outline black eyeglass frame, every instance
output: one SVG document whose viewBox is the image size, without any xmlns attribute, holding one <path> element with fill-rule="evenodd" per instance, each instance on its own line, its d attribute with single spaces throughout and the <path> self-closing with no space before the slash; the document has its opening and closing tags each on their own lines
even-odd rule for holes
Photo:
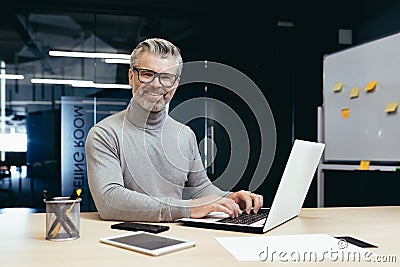
<svg viewBox="0 0 400 267">
<path fill-rule="evenodd" d="M 158 77 L 158 79 L 161 85 L 167 88 L 170 88 L 174 86 L 176 82 L 179 77 L 178 75 L 172 73 L 156 72 L 152 70 L 148 69 L 142 68 L 131 67 L 132 71 L 137 72 L 137 76 L 139 81 L 142 83 L 148 84 L 154 81 L 155 78 Z M 165 86 L 161 80 L 160 77 L 160 75 L 164 75 L 162 74 L 173 75 L 175 78 L 171 86 Z M 146 82 L 142 81 L 141 81 L 139 73 L 141 70 L 148 71 L 154 73 L 154 74 L 151 80 Z"/>
</svg>

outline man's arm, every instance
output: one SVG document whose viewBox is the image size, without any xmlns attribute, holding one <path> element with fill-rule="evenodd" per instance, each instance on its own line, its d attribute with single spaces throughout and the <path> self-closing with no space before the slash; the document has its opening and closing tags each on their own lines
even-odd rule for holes
<svg viewBox="0 0 400 267">
<path fill-rule="evenodd" d="M 119 144 L 117 138 L 102 128 L 95 126 L 90 131 L 87 138 L 86 145 L 87 168 L 89 187 L 98 211 L 102 218 L 108 220 L 139 221 L 150 221 L 154 222 L 163 221 L 172 221 L 178 218 L 186 217 L 190 217 L 190 200 L 183 200 L 167 197 L 159 198 L 153 197 L 125 188 L 121 166 L 119 152 Z"/>
</svg>

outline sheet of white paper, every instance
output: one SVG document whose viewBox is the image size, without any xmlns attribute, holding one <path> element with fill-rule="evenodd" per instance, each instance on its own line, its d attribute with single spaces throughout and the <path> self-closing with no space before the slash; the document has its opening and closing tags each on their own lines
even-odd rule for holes
<svg viewBox="0 0 400 267">
<path fill-rule="evenodd" d="M 371 260 L 376 254 L 365 249 L 335 238 L 327 234 L 307 234 L 303 235 L 287 235 L 265 236 L 231 237 L 216 237 L 216 240 L 230 253 L 239 261 L 259 261 L 282 262 L 303 262 L 332 261 L 361 262 Z"/>
</svg>

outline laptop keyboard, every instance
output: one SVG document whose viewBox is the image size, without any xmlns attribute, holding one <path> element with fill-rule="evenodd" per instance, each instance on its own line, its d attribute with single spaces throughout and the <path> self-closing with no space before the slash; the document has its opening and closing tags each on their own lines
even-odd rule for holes
<svg viewBox="0 0 400 267">
<path fill-rule="evenodd" d="M 217 222 L 229 223 L 240 224 L 249 225 L 258 221 L 264 219 L 268 216 L 269 212 L 269 209 L 260 209 L 257 214 L 256 214 L 251 211 L 248 215 L 245 211 L 237 217 L 235 218 L 228 217 L 220 220 Z"/>
</svg>

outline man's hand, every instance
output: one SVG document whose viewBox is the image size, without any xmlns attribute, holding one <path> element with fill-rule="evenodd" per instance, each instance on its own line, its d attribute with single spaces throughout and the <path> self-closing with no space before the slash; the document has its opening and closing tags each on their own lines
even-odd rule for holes
<svg viewBox="0 0 400 267">
<path fill-rule="evenodd" d="M 258 194 L 252 193 L 248 191 L 241 190 L 241 191 L 236 192 L 232 193 L 227 197 L 231 199 L 237 204 L 238 204 L 241 209 L 245 209 L 248 215 L 253 207 L 253 213 L 257 213 L 259 209 L 263 206 L 263 196 Z"/>
<path fill-rule="evenodd" d="M 234 200 L 230 198 L 222 197 L 215 195 L 209 195 L 204 197 L 192 200 L 190 208 L 190 217 L 195 218 L 199 218 L 203 217 L 207 215 L 211 212 L 223 212 L 227 214 L 231 217 L 236 217 L 242 213 L 238 204 Z"/>
</svg>

